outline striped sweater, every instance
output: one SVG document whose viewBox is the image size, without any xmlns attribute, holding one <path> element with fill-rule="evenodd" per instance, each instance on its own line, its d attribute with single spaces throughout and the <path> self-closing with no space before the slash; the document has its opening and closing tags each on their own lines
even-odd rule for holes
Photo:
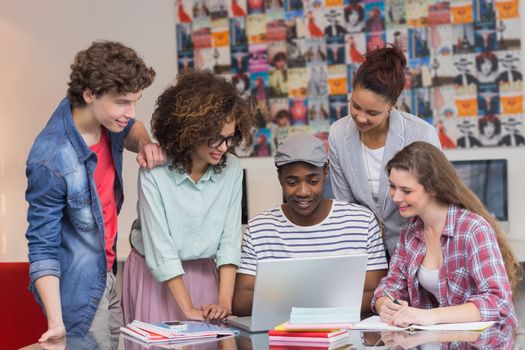
<svg viewBox="0 0 525 350">
<path fill-rule="evenodd" d="M 238 273 L 255 275 L 258 261 L 270 259 L 295 258 L 360 254 L 368 254 L 368 270 L 388 269 L 383 242 L 380 236 L 378 224 L 372 212 L 363 206 L 356 204 L 351 204 L 334 200 L 329 214 L 321 223 L 311 226 L 297 226 L 287 219 L 280 207 L 269 209 L 251 219 L 245 231 L 242 247 L 241 262 Z"/>
</svg>

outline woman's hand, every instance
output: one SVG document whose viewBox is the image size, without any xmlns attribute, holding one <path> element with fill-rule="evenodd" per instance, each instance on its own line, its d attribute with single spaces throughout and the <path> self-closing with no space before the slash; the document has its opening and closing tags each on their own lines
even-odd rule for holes
<svg viewBox="0 0 525 350">
<path fill-rule="evenodd" d="M 220 304 L 205 304 L 203 305 L 202 306 L 203 314 L 205 319 L 211 321 L 222 320 L 228 316 L 231 315 L 232 311 L 231 310 L 231 306 L 228 306 Z"/>
<path fill-rule="evenodd" d="M 381 321 L 389 324 L 394 326 L 394 317 L 398 311 L 408 307 L 408 303 L 402 300 L 398 300 L 399 304 L 397 304 L 385 297 L 384 301 L 381 305 L 380 309 L 379 314 Z"/>
<path fill-rule="evenodd" d="M 203 310 L 198 309 L 192 306 L 190 309 L 186 310 L 183 311 L 185 316 L 188 320 L 199 321 L 204 321 L 205 317 L 204 318 Z"/>
<path fill-rule="evenodd" d="M 398 309 L 394 315 L 392 316 L 392 320 L 391 324 L 402 327 L 407 327 L 413 324 L 422 325 L 433 325 L 437 323 L 435 315 L 434 309 L 421 309 L 407 306 L 403 306 L 402 308 Z"/>
<path fill-rule="evenodd" d="M 435 313 L 433 309 L 421 309 L 409 306 L 407 302 L 402 300 L 398 300 L 399 304 L 397 304 L 388 299 L 382 303 L 379 314 L 382 322 L 401 327 L 407 327 L 413 324 L 424 325 L 433 325 L 437 323 Z"/>
</svg>

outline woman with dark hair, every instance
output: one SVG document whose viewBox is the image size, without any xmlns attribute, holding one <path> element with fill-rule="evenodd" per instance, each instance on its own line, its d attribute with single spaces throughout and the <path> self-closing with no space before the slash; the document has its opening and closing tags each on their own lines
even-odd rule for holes
<svg viewBox="0 0 525 350">
<path fill-rule="evenodd" d="M 521 278 L 521 267 L 511 249 L 505 233 L 498 221 L 491 215 L 478 198 L 462 181 L 455 171 L 453 166 L 439 149 L 425 142 L 415 142 L 404 148 L 387 163 L 386 168 L 390 183 L 389 193 L 402 216 L 409 219 L 404 227 L 387 275 L 375 291 L 372 306 L 379 314 L 384 322 L 404 327 L 411 324 L 430 325 L 441 323 L 496 321 L 516 327 L 517 321 L 512 299 L 512 294 Z"/>
<path fill-rule="evenodd" d="M 364 9 L 362 4 L 357 2 L 349 5 L 345 7 L 344 12 L 345 24 L 345 28 L 348 33 L 359 33 L 363 31 L 365 26 L 364 15 Z"/>
<path fill-rule="evenodd" d="M 232 82 L 240 96 L 245 99 L 249 98 L 250 94 L 249 87 L 249 78 L 247 74 L 243 72 L 237 72 L 232 78 Z"/>
<path fill-rule="evenodd" d="M 239 159 L 228 152 L 245 139 L 246 144 L 251 144 L 251 130 L 254 112 L 251 104 L 241 98 L 233 85 L 222 78 L 209 73 L 189 70 L 180 73 L 176 84 L 167 88 L 159 97 L 151 122 L 153 135 L 168 155 L 168 163 L 151 171 L 139 171 L 138 196 L 139 221 L 134 222 L 131 238 L 133 249 L 126 262 L 124 274 L 123 303 L 124 321 L 128 323 L 135 319 L 147 322 L 167 320 L 218 320 L 230 315 L 236 269 L 240 259 L 242 171 Z"/>
<path fill-rule="evenodd" d="M 329 140 L 330 174 L 333 191 L 336 199 L 360 204 L 368 207 L 375 213 L 383 229 L 383 238 L 390 254 L 392 255 L 405 219 L 401 217 L 394 202 L 388 196 L 388 179 L 382 170 L 385 164 L 402 148 L 415 141 L 427 141 L 439 147 L 439 141 L 435 129 L 422 119 L 410 114 L 397 110 L 395 106 L 405 84 L 405 75 L 406 59 L 400 48 L 388 44 L 387 47 L 369 52 L 365 56 L 365 61 L 359 68 L 354 76 L 352 93 L 350 101 L 350 115 L 339 120 L 331 125 Z"/>
<path fill-rule="evenodd" d="M 494 115 L 486 115 L 478 120 L 478 124 L 480 133 L 480 141 L 483 146 L 497 146 L 499 142 L 501 133 L 501 123 L 498 117 Z"/>
<path fill-rule="evenodd" d="M 479 83 L 495 83 L 497 79 L 498 75 L 498 60 L 495 54 L 491 52 L 484 52 L 476 56 L 475 61 L 477 72 L 477 79 Z"/>
</svg>

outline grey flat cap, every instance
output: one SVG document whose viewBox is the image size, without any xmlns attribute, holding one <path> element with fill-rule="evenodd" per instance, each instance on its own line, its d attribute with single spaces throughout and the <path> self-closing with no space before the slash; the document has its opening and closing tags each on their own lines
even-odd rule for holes
<svg viewBox="0 0 525 350">
<path fill-rule="evenodd" d="M 300 133 L 293 134 L 285 138 L 278 146 L 275 156 L 275 165 L 278 167 L 295 162 L 305 162 L 318 167 L 322 167 L 328 163 L 328 157 L 326 151 L 325 153 L 323 142 L 318 138 L 310 134 Z"/>
</svg>

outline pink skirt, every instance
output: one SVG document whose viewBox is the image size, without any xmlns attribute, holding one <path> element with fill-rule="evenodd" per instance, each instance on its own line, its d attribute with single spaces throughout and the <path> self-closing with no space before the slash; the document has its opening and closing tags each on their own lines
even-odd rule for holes
<svg viewBox="0 0 525 350">
<path fill-rule="evenodd" d="M 157 281 L 149 270 L 144 257 L 133 249 L 125 263 L 123 279 L 123 285 L 122 306 L 125 325 L 136 319 L 145 322 L 157 322 L 169 320 L 187 320 L 173 297 L 166 283 Z M 199 308 L 204 304 L 218 303 L 218 273 L 213 259 L 201 259 L 181 262 L 184 270 L 183 281 L 195 308 Z"/>
</svg>

